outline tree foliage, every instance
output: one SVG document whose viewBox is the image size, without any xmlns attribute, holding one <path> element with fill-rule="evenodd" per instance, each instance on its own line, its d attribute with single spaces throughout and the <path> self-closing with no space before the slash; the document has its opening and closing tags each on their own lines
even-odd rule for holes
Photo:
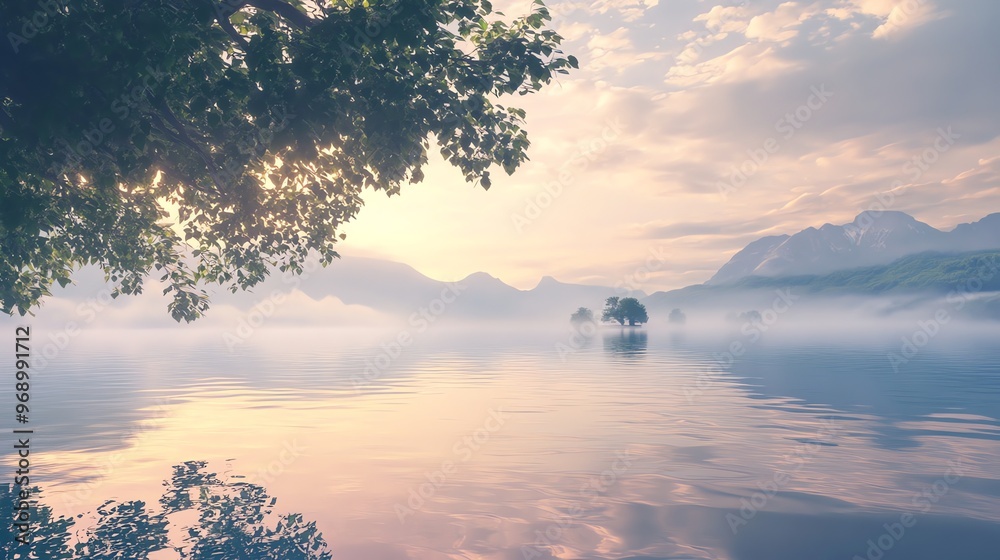
<svg viewBox="0 0 1000 560">
<path fill-rule="evenodd" d="M 154 270 L 172 295 L 170 311 L 175 319 L 191 321 L 207 310 L 206 284 L 219 284 L 232 291 L 256 286 L 274 268 L 299 274 L 308 257 L 327 265 L 335 258 L 340 226 L 357 215 L 366 188 L 397 195 L 403 184 L 420 182 L 432 145 L 470 181 L 488 189 L 492 167 L 511 173 L 528 158 L 523 110 L 500 103 L 506 95 L 533 93 L 578 63 L 557 49 L 562 38 L 546 27 L 550 14 L 539 0 L 527 16 L 512 19 L 495 12 L 488 0 L 223 0 L 43 0 L 0 3 L 0 31 L 9 44 L 0 46 L 0 309 L 24 314 L 37 305 L 55 283 L 67 284 L 74 269 L 87 264 L 101 266 L 119 294 L 140 294 L 145 277 Z"/>
<path fill-rule="evenodd" d="M 629 298 L 609 297 L 606 301 L 602 316 L 602 321 L 615 321 L 622 325 L 627 322 L 631 326 L 648 322 L 648 316 L 645 306 L 635 298 L 627 297 Z"/>
<path fill-rule="evenodd" d="M 277 498 L 271 496 L 263 486 L 247 482 L 222 480 L 216 473 L 208 472 L 204 461 L 192 461 L 174 466 L 171 479 L 163 482 L 165 489 L 157 506 L 138 500 L 122 501 L 110 499 L 85 516 L 94 522 L 78 524 L 75 517 L 55 516 L 52 508 L 39 501 L 40 490 L 33 487 L 29 511 L 32 521 L 32 538 L 29 545 L 18 544 L 11 523 L 0 525 L 0 547 L 5 559 L 119 560 L 145 558 L 172 548 L 173 557 L 194 560 L 254 559 L 311 560 L 332 560 L 332 554 L 315 521 L 308 521 L 302 514 L 279 512 L 276 507 Z M 11 485 L 0 485 L 0 506 L 9 511 L 20 505 L 20 499 Z"/>
<path fill-rule="evenodd" d="M 620 311 L 620 297 L 610 297 L 606 300 L 601 319 L 603 321 L 615 321 L 621 324 L 624 324 L 624 318 Z"/>
<path fill-rule="evenodd" d="M 594 316 L 593 312 L 589 308 L 583 307 L 579 307 L 571 316 L 571 323 L 577 323 L 594 322 Z"/>
<path fill-rule="evenodd" d="M 668 319 L 670 323 L 678 324 L 682 324 L 686 322 L 686 316 L 680 308 L 675 308 L 671 310 Z"/>
</svg>

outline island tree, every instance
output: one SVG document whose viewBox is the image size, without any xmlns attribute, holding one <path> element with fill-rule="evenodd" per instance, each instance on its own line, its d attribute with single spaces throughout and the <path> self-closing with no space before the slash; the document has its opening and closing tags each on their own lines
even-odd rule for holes
<svg viewBox="0 0 1000 560">
<path fill-rule="evenodd" d="M 488 189 L 494 167 L 511 174 L 528 158 L 524 110 L 506 105 L 508 95 L 533 93 L 578 63 L 557 49 L 562 38 L 547 26 L 551 15 L 539 0 L 528 14 L 514 19 L 495 12 L 488 0 L 398 0 L 394 1 L 304 0 L 53 0 L 0 3 L 0 146 L 0 310 L 25 314 L 83 264 L 100 266 L 118 294 L 140 294 L 144 279 L 155 270 L 173 299 L 168 308 L 175 319 L 192 321 L 208 309 L 205 286 L 216 283 L 232 291 L 253 287 L 275 269 L 298 274 L 312 257 L 325 266 L 338 256 L 334 248 L 342 225 L 356 216 L 366 189 L 397 195 L 404 184 L 420 182 L 432 148 L 468 180 Z"/>
<path fill-rule="evenodd" d="M 622 325 L 628 322 L 629 326 L 633 326 L 648 322 L 648 317 L 646 309 L 636 298 L 627 297 L 629 298 L 609 297 L 606 301 L 605 307 L 602 314 L 602 321 L 615 321 Z"/>
<path fill-rule="evenodd" d="M 680 308 L 673 308 L 668 317 L 668 322 L 676 324 L 682 324 L 686 322 L 686 316 Z"/>
<path fill-rule="evenodd" d="M 593 312 L 589 309 L 585 307 L 581 307 L 571 315 L 571 322 L 575 324 L 583 323 L 588 322 L 594 322 L 594 316 Z"/>
</svg>

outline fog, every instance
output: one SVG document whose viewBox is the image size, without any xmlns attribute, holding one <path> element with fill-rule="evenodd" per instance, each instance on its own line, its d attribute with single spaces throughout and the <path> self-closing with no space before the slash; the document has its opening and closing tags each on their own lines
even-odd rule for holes
<svg viewBox="0 0 1000 560">
<path fill-rule="evenodd" d="M 481 272 L 454 283 L 429 280 L 400 264 L 358 259 L 348 266 L 301 277 L 273 277 L 249 292 L 214 293 L 206 316 L 190 324 L 177 324 L 166 311 L 170 300 L 156 281 L 148 282 L 142 295 L 110 298 L 111 288 L 96 269 L 79 270 L 72 285 L 58 290 L 29 316 L 0 317 L 5 327 L 29 323 L 48 340 L 72 339 L 82 332 L 154 330 L 211 339 L 233 352 L 288 330 L 300 334 L 305 331 L 351 333 L 376 343 L 400 338 L 413 341 L 496 332 L 508 336 L 582 340 L 618 336 L 621 332 L 640 331 L 653 338 L 672 337 L 741 349 L 759 344 L 821 342 L 850 345 L 897 344 L 901 351 L 958 344 L 964 339 L 1000 335 L 1000 294 L 964 286 L 946 293 L 915 293 L 882 297 L 816 294 L 793 287 L 773 289 L 725 290 L 696 286 L 663 294 L 622 293 L 610 288 L 561 284 L 549 278 L 532 290 L 516 290 Z M 588 307 L 599 319 L 605 297 L 634 296 L 646 306 L 650 322 L 640 327 L 599 324 L 570 324 L 570 315 L 579 307 Z M 669 321 L 673 309 L 682 311 L 683 323 Z M 380 282 L 367 280 L 378 269 Z"/>
</svg>

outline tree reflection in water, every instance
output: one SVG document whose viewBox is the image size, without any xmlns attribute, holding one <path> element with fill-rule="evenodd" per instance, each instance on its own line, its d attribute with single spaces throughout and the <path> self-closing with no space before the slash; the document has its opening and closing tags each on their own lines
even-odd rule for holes
<svg viewBox="0 0 1000 560">
<path fill-rule="evenodd" d="M 64 517 L 55 518 L 50 507 L 38 502 L 31 506 L 33 538 L 31 545 L 18 545 L 10 522 L 0 525 L 0 543 L 6 559 L 73 559 L 120 560 L 143 559 L 157 550 L 173 549 L 179 558 L 197 560 L 329 560 L 331 555 L 314 521 L 307 521 L 299 514 L 278 515 L 274 509 L 277 499 L 268 495 L 264 487 L 251 483 L 222 481 L 213 473 L 205 472 L 206 462 L 189 462 L 176 466 L 155 512 L 142 501 L 108 501 L 95 510 L 97 522 L 87 527 L 74 527 L 76 520 Z M 183 512 L 195 512 L 197 519 L 173 534 L 184 534 L 182 542 L 169 542 L 168 533 L 174 515 Z M 0 507 L 9 512 L 14 510 L 16 498 L 11 486 L 0 486 Z M 39 498 L 39 491 L 34 489 L 33 498 Z"/>
<path fill-rule="evenodd" d="M 634 359 L 645 355 L 648 345 L 647 331 L 636 328 L 625 327 L 615 332 L 605 332 L 603 336 L 603 344 L 606 351 L 615 356 Z"/>
</svg>

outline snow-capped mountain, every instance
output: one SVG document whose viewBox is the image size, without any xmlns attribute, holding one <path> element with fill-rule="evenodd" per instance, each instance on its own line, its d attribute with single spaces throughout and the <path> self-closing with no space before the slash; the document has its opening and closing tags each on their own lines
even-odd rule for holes
<svg viewBox="0 0 1000 560">
<path fill-rule="evenodd" d="M 718 285 L 733 282 L 747 276 L 776 276 L 820 274 L 860 267 L 886 264 L 905 256 L 927 251 L 960 252 L 1000 248 L 1000 213 L 990 215 L 977 222 L 960 225 L 950 232 L 940 231 L 902 212 L 885 211 L 880 213 L 864 212 L 858 215 L 853 222 L 839 226 L 826 224 L 819 228 L 810 227 L 793 235 L 765 237 L 750 244 L 734 256 L 705 284 Z"/>
</svg>

